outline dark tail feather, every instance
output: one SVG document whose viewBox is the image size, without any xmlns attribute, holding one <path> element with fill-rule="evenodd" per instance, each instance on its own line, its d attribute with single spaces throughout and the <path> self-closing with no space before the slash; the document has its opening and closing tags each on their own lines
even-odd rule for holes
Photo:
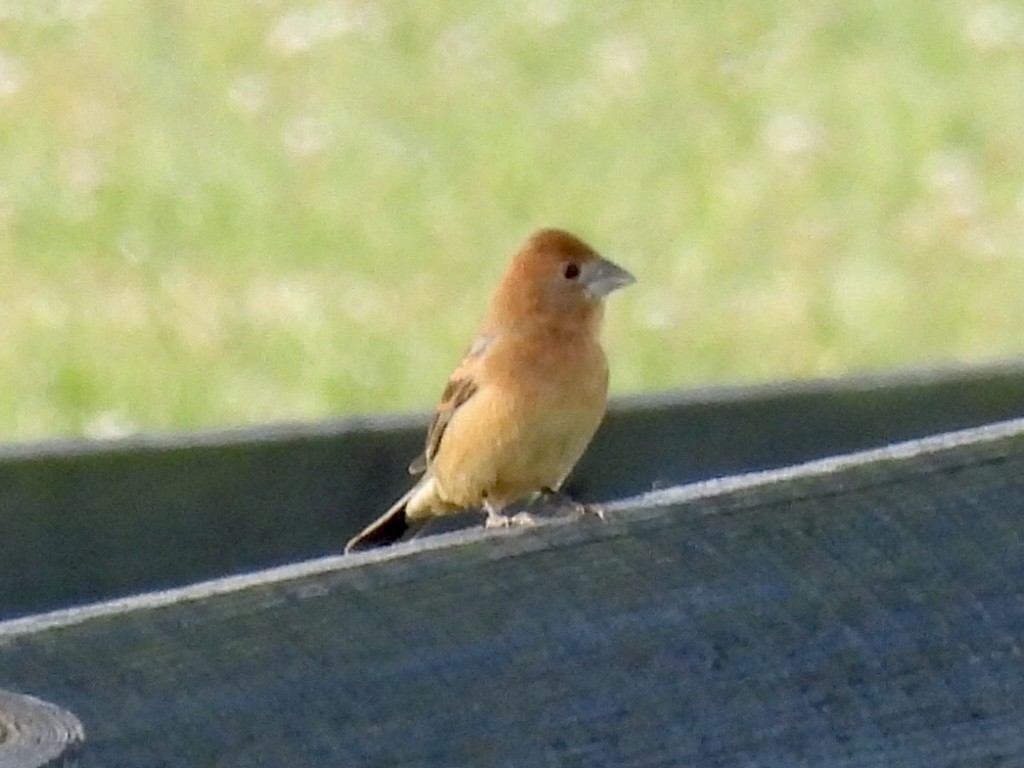
<svg viewBox="0 0 1024 768">
<path fill-rule="evenodd" d="M 351 539 L 345 546 L 345 553 L 369 549 L 391 544 L 401 539 L 410 527 L 406 517 L 406 505 L 412 493 L 411 489 L 382 515 Z"/>
</svg>

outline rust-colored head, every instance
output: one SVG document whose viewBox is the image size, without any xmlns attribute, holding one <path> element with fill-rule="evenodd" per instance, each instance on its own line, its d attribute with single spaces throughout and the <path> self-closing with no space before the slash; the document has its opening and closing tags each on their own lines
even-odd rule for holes
<svg viewBox="0 0 1024 768">
<path fill-rule="evenodd" d="M 561 320 L 600 320 L 602 300 L 612 292 L 636 281 L 630 273 L 600 256 L 589 246 L 572 234 L 558 229 L 544 229 L 533 234 L 516 255 L 496 291 L 487 324 L 491 326 L 534 320 L 549 322 Z"/>
</svg>

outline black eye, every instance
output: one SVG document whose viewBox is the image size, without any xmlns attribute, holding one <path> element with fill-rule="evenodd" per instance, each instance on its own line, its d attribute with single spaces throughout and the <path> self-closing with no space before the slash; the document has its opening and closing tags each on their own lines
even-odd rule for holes
<svg viewBox="0 0 1024 768">
<path fill-rule="evenodd" d="M 571 261 L 570 263 L 566 264 L 563 271 L 564 277 L 570 280 L 576 279 L 580 273 L 580 269 L 579 265 Z"/>
</svg>

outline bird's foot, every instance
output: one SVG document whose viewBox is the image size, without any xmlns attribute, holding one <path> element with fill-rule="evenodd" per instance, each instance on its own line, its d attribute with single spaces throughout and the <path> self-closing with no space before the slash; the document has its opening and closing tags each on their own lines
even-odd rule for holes
<svg viewBox="0 0 1024 768">
<path fill-rule="evenodd" d="M 604 522 L 605 518 L 604 510 L 600 506 L 583 504 L 574 500 L 566 494 L 548 489 L 544 489 L 538 497 L 530 506 L 531 511 L 543 516 L 554 518 L 572 518 L 581 519 L 593 515 Z"/>
<path fill-rule="evenodd" d="M 533 516 L 526 512 L 520 512 L 510 517 L 499 513 L 489 513 L 485 521 L 485 528 L 490 529 L 494 529 L 507 528 L 515 526 L 532 526 L 537 524 L 536 520 Z"/>
<path fill-rule="evenodd" d="M 484 504 L 487 515 L 485 522 L 485 529 L 497 529 L 513 527 L 535 526 L 544 520 L 565 519 L 581 520 L 592 516 L 604 522 L 605 516 L 603 508 L 599 506 L 579 503 L 562 493 L 545 489 L 530 503 L 525 511 L 520 511 L 513 515 L 504 515 L 497 507 L 491 508 Z"/>
<path fill-rule="evenodd" d="M 523 511 L 514 515 L 511 519 L 511 524 L 518 526 L 534 526 L 538 524 L 538 522 L 534 516 L 527 512 Z"/>
<path fill-rule="evenodd" d="M 512 524 L 512 520 L 508 517 L 500 513 L 488 510 L 487 517 L 485 521 L 485 529 L 497 529 L 510 527 Z"/>
</svg>

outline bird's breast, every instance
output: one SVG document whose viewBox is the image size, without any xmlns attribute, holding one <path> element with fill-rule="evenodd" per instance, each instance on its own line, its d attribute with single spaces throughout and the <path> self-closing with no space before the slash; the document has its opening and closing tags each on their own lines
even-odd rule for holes
<svg viewBox="0 0 1024 768">
<path fill-rule="evenodd" d="M 588 348 L 572 347 L 512 350 L 517 353 L 490 359 L 491 367 L 481 372 L 479 390 L 457 410 L 448 427 L 431 467 L 442 498 L 461 506 L 477 505 L 485 498 L 511 501 L 547 487 L 557 488 L 580 458 L 603 419 L 607 390 L 607 366 L 599 345 Z"/>
</svg>

